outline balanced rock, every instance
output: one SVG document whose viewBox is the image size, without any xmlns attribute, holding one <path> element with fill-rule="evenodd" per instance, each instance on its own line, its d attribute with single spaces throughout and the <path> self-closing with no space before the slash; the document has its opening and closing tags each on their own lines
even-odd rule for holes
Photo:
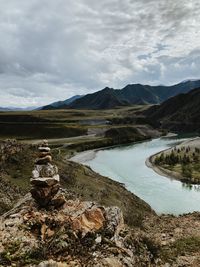
<svg viewBox="0 0 200 267">
<path fill-rule="evenodd" d="M 30 179 L 31 185 L 38 187 L 49 187 L 53 186 L 57 184 L 59 184 L 59 175 L 54 175 L 56 176 L 50 177 L 43 178 L 45 177 L 39 177 L 35 179 L 31 179 L 31 181 Z"/>
<path fill-rule="evenodd" d="M 50 205 L 51 201 L 58 192 L 60 188 L 60 185 L 57 183 L 51 186 L 39 187 L 41 186 L 34 186 L 30 191 L 32 195 L 32 196 L 36 201 L 39 205 L 39 206 L 44 207 L 48 205 Z"/>
<path fill-rule="evenodd" d="M 65 203 L 65 199 L 63 195 L 59 192 L 60 188 L 60 179 L 57 166 L 52 164 L 52 157 L 50 152 L 50 148 L 48 147 L 48 143 L 46 140 L 38 147 L 39 153 L 38 157 L 35 162 L 35 167 L 32 173 L 32 177 L 30 181 L 32 187 L 30 191 L 32 196 L 40 207 L 53 207 L 57 208 L 61 206 Z"/>
<path fill-rule="evenodd" d="M 50 148 L 47 146 L 42 146 L 37 149 L 41 152 L 50 152 Z"/>
<path fill-rule="evenodd" d="M 33 177 L 33 178 L 44 177 L 52 177 L 58 174 L 58 170 L 57 166 L 53 165 L 49 163 L 48 163 L 44 165 L 36 165 L 32 173 Z"/>
<path fill-rule="evenodd" d="M 38 165 L 44 165 L 48 163 L 52 162 L 52 158 L 51 155 L 45 155 L 47 156 L 43 156 L 37 159 L 36 158 L 35 164 Z"/>
</svg>

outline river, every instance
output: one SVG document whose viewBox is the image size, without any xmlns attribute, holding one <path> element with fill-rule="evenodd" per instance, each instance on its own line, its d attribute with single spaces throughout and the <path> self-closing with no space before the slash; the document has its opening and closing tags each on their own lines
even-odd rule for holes
<svg viewBox="0 0 200 267">
<path fill-rule="evenodd" d="M 169 138 L 159 138 L 153 140 L 135 144 L 99 150 L 95 152 L 85 152 L 73 158 L 74 161 L 78 161 L 91 167 L 95 171 L 101 174 L 124 184 L 126 188 L 145 201 L 159 214 L 172 214 L 177 215 L 195 211 L 200 211 L 200 186 L 196 185 L 189 187 L 176 180 L 165 177 L 158 174 L 146 166 L 145 162 L 148 157 L 158 152 L 173 146 L 177 143 L 184 140 L 183 139 Z"/>
</svg>

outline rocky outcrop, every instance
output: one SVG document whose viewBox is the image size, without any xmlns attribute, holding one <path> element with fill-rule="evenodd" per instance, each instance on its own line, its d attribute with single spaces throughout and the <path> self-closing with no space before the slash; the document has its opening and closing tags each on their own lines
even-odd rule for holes
<svg viewBox="0 0 200 267">
<path fill-rule="evenodd" d="M 60 187 L 60 179 L 57 166 L 52 164 L 52 157 L 48 143 L 47 141 L 43 141 L 43 142 L 40 147 L 39 145 L 38 151 L 39 149 L 39 155 L 35 162 L 35 167 L 32 173 L 31 183 L 32 187 L 30 191 L 32 196 L 33 197 L 40 207 L 44 207 L 49 208 L 51 207 L 58 208 L 64 204 L 65 200 L 64 196 L 60 191 L 59 193 Z"/>
<path fill-rule="evenodd" d="M 14 139 L 6 139 L 8 140 L 1 141 L 0 144 L 0 167 L 2 167 L 3 163 L 10 157 L 18 153 L 23 150 L 23 145 L 19 143 Z"/>
<path fill-rule="evenodd" d="M 200 244 L 200 217 L 199 213 L 195 213 L 177 217 L 171 216 L 153 216 L 146 218 L 143 225 L 143 229 L 136 228 L 130 229 L 124 224 L 122 212 L 116 207 L 111 207 L 107 208 L 94 202 L 81 201 L 77 199 L 72 200 L 67 191 L 64 191 L 66 202 L 60 209 L 49 210 L 38 208 L 37 203 L 32 199 L 31 194 L 26 195 L 14 208 L 2 216 L 0 220 L 0 266 L 53 267 L 128 267 L 144 267 L 148 266 L 155 267 L 162 267 L 171 266 L 175 267 L 190 266 L 199 266 Z"/>
<path fill-rule="evenodd" d="M 18 266 L 24 266 L 26 260 L 32 262 L 50 259 L 65 262 L 63 265 L 56 263 L 48 264 L 44 262 L 39 265 L 30 264 L 26 266 L 120 266 L 124 266 L 124 261 L 131 263 L 127 266 L 130 266 L 134 259 L 130 246 L 126 244 L 124 236 L 122 234 L 125 228 L 122 212 L 116 207 L 111 207 L 107 208 L 99 205 L 93 202 L 82 202 L 78 200 L 67 200 L 60 210 L 55 210 L 47 211 L 43 209 L 39 210 L 36 202 L 32 199 L 29 193 L 20 204 L 1 218 L 0 227 L 0 266 L 11 266 L 11 263 L 17 262 Z M 118 265 L 113 265 L 117 263 L 118 261 Z"/>
</svg>

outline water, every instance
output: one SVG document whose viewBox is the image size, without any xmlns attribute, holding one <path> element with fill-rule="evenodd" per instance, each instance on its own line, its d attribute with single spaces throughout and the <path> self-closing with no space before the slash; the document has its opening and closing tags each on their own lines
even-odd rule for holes
<svg viewBox="0 0 200 267">
<path fill-rule="evenodd" d="M 172 214 L 176 215 L 196 211 L 200 211 L 200 191 L 200 186 L 196 185 L 190 188 L 187 186 L 176 180 L 159 175 L 146 166 L 145 162 L 148 157 L 160 151 L 168 148 L 183 140 L 160 138 L 154 140 L 127 146 L 116 147 L 111 149 L 99 150 L 92 159 L 89 156 L 83 163 L 90 166 L 94 170 L 102 175 L 107 176 L 114 180 L 118 181 L 125 184 L 126 188 L 148 203 L 158 214 L 164 213 L 165 214 Z"/>
</svg>

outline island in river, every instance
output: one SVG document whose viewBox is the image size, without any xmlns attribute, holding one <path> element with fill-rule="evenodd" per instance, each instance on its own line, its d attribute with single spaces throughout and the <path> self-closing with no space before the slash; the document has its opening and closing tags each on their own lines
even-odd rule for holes
<svg viewBox="0 0 200 267">
<path fill-rule="evenodd" d="M 176 179 L 188 184 L 200 184 L 200 138 L 198 137 L 188 140 L 176 146 L 157 153 L 148 158 L 146 162 L 149 167 L 151 167 L 159 174 L 167 177 Z"/>
</svg>

